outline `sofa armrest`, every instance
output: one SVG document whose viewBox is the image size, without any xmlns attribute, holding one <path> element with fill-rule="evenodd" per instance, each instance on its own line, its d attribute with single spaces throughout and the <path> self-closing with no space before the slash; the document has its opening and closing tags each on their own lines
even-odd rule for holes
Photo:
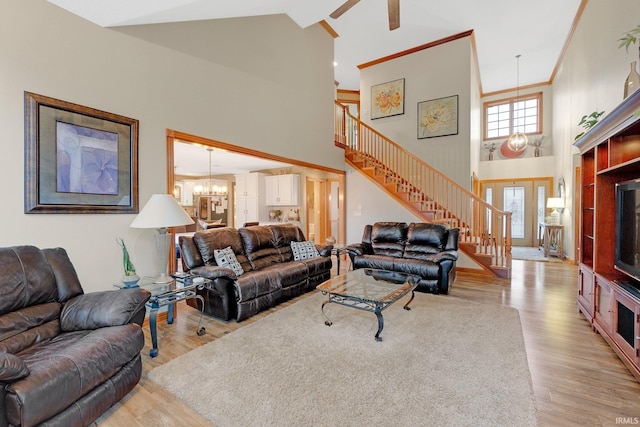
<svg viewBox="0 0 640 427">
<path fill-rule="evenodd" d="M 141 288 L 96 292 L 76 296 L 64 304 L 61 314 L 60 322 L 62 331 L 90 330 L 102 327 L 125 325 L 132 322 L 138 312 L 145 309 L 145 304 L 149 299 L 152 293 Z"/>
<path fill-rule="evenodd" d="M 357 243 L 353 244 L 350 244 L 345 247 L 345 249 L 350 255 L 353 254 L 354 256 L 359 255 L 373 254 L 373 249 L 370 244 L 364 243 Z"/>
<path fill-rule="evenodd" d="M 443 260 L 448 260 L 455 261 L 458 259 L 458 255 L 457 251 L 453 250 L 446 250 L 433 255 L 433 261 L 435 262 L 439 262 Z"/>
<path fill-rule="evenodd" d="M 370 244 L 364 242 L 360 243 L 351 244 L 347 245 L 344 249 L 347 253 L 351 262 L 353 266 L 355 262 L 355 257 L 368 254 L 373 254 L 372 248 Z"/>
<path fill-rule="evenodd" d="M 320 256 L 327 257 L 331 256 L 331 252 L 333 248 L 333 245 L 321 245 L 315 244 L 316 248 L 319 252 Z"/>
<path fill-rule="evenodd" d="M 229 268 L 210 265 L 206 266 L 197 267 L 189 271 L 191 274 L 213 280 L 219 278 L 226 278 L 232 281 L 236 281 L 237 277 L 236 273 L 230 268 Z"/>
<path fill-rule="evenodd" d="M 4 352 L 0 352 L 0 381 L 5 382 L 16 381 L 29 375 L 29 370 L 24 361 L 18 356 Z"/>
</svg>

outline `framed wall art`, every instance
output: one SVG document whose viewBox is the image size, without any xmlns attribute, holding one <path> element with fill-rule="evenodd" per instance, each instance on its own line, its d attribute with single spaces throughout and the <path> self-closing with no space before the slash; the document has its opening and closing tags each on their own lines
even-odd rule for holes
<svg viewBox="0 0 640 427">
<path fill-rule="evenodd" d="M 25 91 L 25 213 L 138 213 L 138 121 L 133 119 Z"/>
<path fill-rule="evenodd" d="M 371 86 L 371 119 L 375 119 L 404 114 L 404 86 L 405 78 L 377 85 Z"/>
<path fill-rule="evenodd" d="M 418 103 L 418 139 L 430 138 L 435 137 L 458 134 L 458 95 L 435 99 Z"/>
</svg>

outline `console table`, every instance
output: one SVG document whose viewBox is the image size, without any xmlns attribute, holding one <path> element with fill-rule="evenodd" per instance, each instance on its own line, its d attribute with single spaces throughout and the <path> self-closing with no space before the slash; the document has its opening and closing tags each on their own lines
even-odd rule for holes
<svg viewBox="0 0 640 427">
<path fill-rule="evenodd" d="M 563 246 L 564 240 L 564 226 L 560 225 L 543 223 L 539 223 L 538 236 L 539 245 L 543 247 L 544 255 L 546 258 L 550 255 L 560 257 L 558 258 L 564 259 L 564 250 Z"/>
</svg>

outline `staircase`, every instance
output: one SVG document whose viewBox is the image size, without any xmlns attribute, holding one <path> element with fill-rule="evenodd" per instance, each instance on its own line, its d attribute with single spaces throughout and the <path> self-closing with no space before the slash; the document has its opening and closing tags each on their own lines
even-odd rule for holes
<svg viewBox="0 0 640 427">
<path fill-rule="evenodd" d="M 350 114 L 345 106 L 336 101 L 335 106 L 335 143 L 345 149 L 345 160 L 404 207 L 425 222 L 440 223 L 460 229 L 459 249 L 479 264 L 482 268 L 498 277 L 511 278 L 511 213 L 498 210 L 373 129 Z"/>
</svg>

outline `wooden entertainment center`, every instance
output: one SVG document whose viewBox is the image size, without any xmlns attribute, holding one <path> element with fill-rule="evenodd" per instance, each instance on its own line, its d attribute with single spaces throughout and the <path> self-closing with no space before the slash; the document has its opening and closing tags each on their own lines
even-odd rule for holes
<svg viewBox="0 0 640 427">
<path fill-rule="evenodd" d="M 637 287 L 640 283 L 615 268 L 616 202 L 616 183 L 640 178 L 640 91 L 636 91 L 573 144 L 580 149 L 582 158 L 581 167 L 581 188 L 580 225 L 577 231 L 579 254 L 579 280 L 578 307 L 596 331 L 600 334 L 640 382 L 640 291 Z"/>
</svg>

